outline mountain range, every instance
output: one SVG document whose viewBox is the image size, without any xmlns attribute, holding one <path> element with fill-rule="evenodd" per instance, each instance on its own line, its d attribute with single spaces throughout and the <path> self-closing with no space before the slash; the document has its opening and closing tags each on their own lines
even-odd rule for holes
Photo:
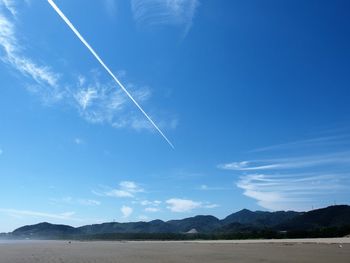
<svg viewBox="0 0 350 263">
<path fill-rule="evenodd" d="M 179 220 L 161 221 L 163 220 L 155 220 L 147 222 L 133 222 L 123 223 L 113 222 L 75 227 L 64 225 L 56 225 L 45 222 L 34 225 L 23 226 L 5 235 L 14 238 L 42 238 L 71 237 L 98 236 L 122 234 L 148 234 L 148 236 L 154 234 L 193 235 L 202 234 L 205 238 L 205 235 L 225 235 L 241 233 L 248 233 L 248 238 L 253 234 L 269 231 L 269 233 L 284 233 L 288 232 L 299 233 L 313 233 L 321 231 L 325 235 L 342 235 L 344 231 L 350 232 L 350 206 L 346 205 L 337 205 L 305 212 L 285 211 L 270 212 L 264 211 L 252 211 L 245 209 L 232 214 L 221 220 L 211 215 L 200 215 Z M 324 229 L 328 229 L 325 233 Z"/>
</svg>

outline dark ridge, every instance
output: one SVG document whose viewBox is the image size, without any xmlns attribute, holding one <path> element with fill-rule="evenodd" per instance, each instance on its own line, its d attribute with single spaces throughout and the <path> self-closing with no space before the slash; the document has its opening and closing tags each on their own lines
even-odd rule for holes
<svg viewBox="0 0 350 263">
<path fill-rule="evenodd" d="M 0 238 L 51 238 L 55 239 L 66 238 L 97 239 L 183 239 L 220 239 L 259 238 L 305 237 L 320 237 L 345 236 L 350 233 L 350 206 L 344 205 L 338 205 L 305 212 L 283 211 L 274 212 L 256 211 L 255 212 L 245 209 L 232 214 L 222 220 L 210 215 L 200 215 L 179 220 L 171 220 L 165 222 L 161 220 L 155 220 L 148 222 L 132 222 L 124 223 L 112 222 L 99 224 L 87 225 L 76 228 L 65 225 L 56 225 L 45 222 L 34 225 L 24 226 L 17 229 L 10 233 L 0 235 Z"/>
<path fill-rule="evenodd" d="M 20 227 L 12 232 L 12 235 L 16 236 L 35 237 L 45 236 L 49 237 L 54 236 L 58 236 L 67 235 L 78 234 L 79 231 L 75 228 L 67 225 L 60 225 L 52 224 L 45 222 L 38 224 Z"/>
<path fill-rule="evenodd" d="M 279 211 L 275 212 L 257 211 L 253 212 L 244 208 L 243 210 L 239 211 L 228 216 L 222 220 L 223 225 L 227 225 L 233 223 L 248 224 L 257 227 L 273 227 L 285 221 L 289 220 L 298 216 L 303 213 L 291 211 Z"/>
<path fill-rule="evenodd" d="M 339 205 L 335 206 L 331 206 L 324 208 L 313 210 L 302 214 L 298 216 L 286 221 L 281 223 L 277 228 L 288 230 L 294 230 L 313 229 L 325 227 L 340 227 L 345 225 L 350 224 L 350 206 L 344 205 Z"/>
</svg>

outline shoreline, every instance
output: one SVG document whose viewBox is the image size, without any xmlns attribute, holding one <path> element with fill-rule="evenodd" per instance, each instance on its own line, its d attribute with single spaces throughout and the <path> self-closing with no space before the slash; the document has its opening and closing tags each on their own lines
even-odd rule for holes
<svg viewBox="0 0 350 263">
<path fill-rule="evenodd" d="M 142 243 L 157 244 L 166 243 L 170 244 L 183 243 L 208 244 L 270 244 L 288 243 L 309 244 L 350 244 L 350 237 L 342 237 L 340 238 L 308 238 L 286 239 L 255 239 L 233 240 L 84 240 L 64 239 L 60 240 L 50 239 L 36 239 L 0 240 L 0 244 L 14 244 L 18 243 L 25 244 L 23 243 L 50 242 L 55 242 L 59 243 L 64 242 L 79 243 L 77 242 L 98 243 L 114 243 L 112 242 L 121 243 Z"/>
</svg>

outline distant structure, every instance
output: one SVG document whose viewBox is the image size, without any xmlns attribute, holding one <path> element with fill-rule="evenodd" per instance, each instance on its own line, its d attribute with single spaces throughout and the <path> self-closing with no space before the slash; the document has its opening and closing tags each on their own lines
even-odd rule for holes
<svg viewBox="0 0 350 263">
<path fill-rule="evenodd" d="M 198 231 L 194 228 L 192 228 L 192 229 L 184 233 L 189 234 L 198 234 Z"/>
</svg>

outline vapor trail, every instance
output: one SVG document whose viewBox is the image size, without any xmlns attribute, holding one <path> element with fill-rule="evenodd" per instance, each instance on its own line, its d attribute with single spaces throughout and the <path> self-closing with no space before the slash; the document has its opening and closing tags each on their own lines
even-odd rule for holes
<svg viewBox="0 0 350 263">
<path fill-rule="evenodd" d="M 51 6 L 58 14 L 64 21 L 80 40 L 92 54 L 102 66 L 109 74 L 115 81 L 126 94 L 134 103 L 143 114 L 156 129 L 160 134 L 167 142 L 174 150 L 174 148 L 173 144 L 170 141 L 160 129 L 153 121 L 148 115 L 141 107 L 138 103 L 127 90 L 124 86 L 118 79 L 111 71 L 94 50 L 82 36 L 70 21 L 52 0 L 48 0 L 48 1 Z"/>
</svg>

